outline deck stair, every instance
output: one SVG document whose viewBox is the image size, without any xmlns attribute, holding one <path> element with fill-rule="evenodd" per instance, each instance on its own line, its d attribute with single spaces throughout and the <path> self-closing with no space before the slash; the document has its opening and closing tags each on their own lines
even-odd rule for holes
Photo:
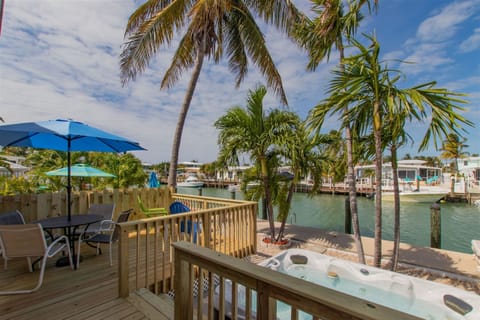
<svg viewBox="0 0 480 320">
<path fill-rule="evenodd" d="M 127 300 L 133 305 L 149 319 L 169 320 L 174 318 L 174 301 L 172 298 L 165 294 L 156 295 L 144 287 L 135 292 L 131 293 Z"/>
</svg>

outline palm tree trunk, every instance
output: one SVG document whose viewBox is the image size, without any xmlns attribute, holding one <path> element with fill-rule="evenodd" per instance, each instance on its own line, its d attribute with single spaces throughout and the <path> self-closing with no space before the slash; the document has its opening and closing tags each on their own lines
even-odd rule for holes
<svg viewBox="0 0 480 320">
<path fill-rule="evenodd" d="M 269 179 L 267 161 L 264 156 L 263 158 L 259 159 L 261 164 L 262 179 L 265 196 L 264 200 L 265 200 L 264 204 L 267 209 L 267 215 L 269 223 L 270 231 L 270 237 L 273 242 L 275 238 L 274 214 L 271 193 Z"/>
<path fill-rule="evenodd" d="M 172 148 L 172 152 L 171 156 L 168 180 L 168 186 L 171 190 L 176 188 L 177 178 L 178 158 L 182 135 L 185 122 L 198 79 L 203 65 L 206 42 L 206 32 L 204 34 L 202 42 L 197 51 L 197 55 L 191 78 L 188 86 L 186 92 L 182 106 L 180 111 L 175 133 Z"/>
<path fill-rule="evenodd" d="M 381 266 L 382 247 L 382 176 L 382 151 L 381 128 L 381 119 L 379 109 L 379 102 L 375 100 L 373 109 L 374 127 L 375 157 L 376 192 L 375 197 L 375 209 L 374 252 L 374 266 L 379 267 Z"/>
<path fill-rule="evenodd" d="M 346 142 L 345 142 L 347 158 L 347 180 L 349 193 L 350 209 L 352 224 L 354 235 L 355 244 L 357 251 L 358 258 L 360 263 L 364 264 L 366 263 L 365 258 L 363 246 L 361 238 L 358 213 L 357 198 L 353 153 L 353 141 L 352 137 L 351 128 L 348 123 L 345 128 L 345 134 Z M 344 52 L 343 45 L 339 45 L 340 59 L 340 65 L 343 70 L 344 67 L 343 61 L 344 59 Z M 348 106 L 345 106 L 344 114 L 348 114 Z"/>
<path fill-rule="evenodd" d="M 289 189 L 287 197 L 287 203 L 288 209 L 287 213 L 290 210 L 292 198 L 293 198 L 293 194 L 295 189 L 296 183 L 292 181 L 289 187 Z M 288 218 L 288 214 L 284 214 L 282 219 L 281 224 L 277 237 L 277 241 L 278 241 L 282 240 L 285 227 L 287 218 Z"/>
<path fill-rule="evenodd" d="M 395 144 L 391 148 L 391 156 L 393 176 L 393 181 L 394 203 L 394 244 L 391 262 L 391 266 L 390 267 L 392 271 L 395 271 L 397 267 L 399 258 L 400 232 L 400 202 L 399 187 L 397 159 L 397 148 Z"/>
</svg>

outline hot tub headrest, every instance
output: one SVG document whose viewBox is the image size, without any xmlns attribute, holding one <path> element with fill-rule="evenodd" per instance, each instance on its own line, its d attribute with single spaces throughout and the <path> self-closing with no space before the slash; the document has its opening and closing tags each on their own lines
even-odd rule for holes
<svg viewBox="0 0 480 320">
<path fill-rule="evenodd" d="M 307 264 L 308 262 L 308 257 L 303 255 L 297 254 L 290 256 L 290 259 L 293 264 Z"/>
</svg>

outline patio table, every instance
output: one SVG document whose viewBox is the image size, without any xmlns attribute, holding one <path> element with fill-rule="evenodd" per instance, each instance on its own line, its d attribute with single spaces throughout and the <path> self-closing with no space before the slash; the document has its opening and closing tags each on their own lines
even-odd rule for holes
<svg viewBox="0 0 480 320">
<path fill-rule="evenodd" d="M 36 221 L 36 223 L 40 223 L 43 229 L 45 229 L 53 238 L 52 233 L 47 230 L 54 229 L 63 229 L 64 234 L 68 237 L 74 265 L 74 269 L 77 269 L 77 260 L 75 254 L 75 241 L 77 236 L 76 232 L 78 227 L 83 226 L 87 229 L 90 224 L 102 221 L 105 218 L 101 215 L 91 214 L 82 214 L 80 215 L 72 215 L 69 220 L 67 216 L 52 217 Z M 69 265 L 68 257 L 62 257 L 57 261 L 56 266 L 59 267 Z"/>
</svg>

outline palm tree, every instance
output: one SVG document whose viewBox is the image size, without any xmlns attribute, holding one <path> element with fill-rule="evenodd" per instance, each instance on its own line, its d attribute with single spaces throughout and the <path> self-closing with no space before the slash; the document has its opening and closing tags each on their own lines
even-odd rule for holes
<svg viewBox="0 0 480 320">
<path fill-rule="evenodd" d="M 264 86 L 259 86 L 249 92 L 245 109 L 237 106 L 230 109 L 213 124 L 219 131 L 218 143 L 220 147 L 219 162 L 228 165 L 238 165 L 238 155 L 246 153 L 257 166 L 260 177 L 260 187 L 256 191 L 261 191 L 263 197 L 269 223 L 271 241 L 276 241 L 274 222 L 275 220 L 273 207 L 272 188 L 272 181 L 276 171 L 278 150 L 284 146 L 294 145 L 295 140 L 292 134 L 293 130 L 298 124 L 298 116 L 291 112 L 274 109 L 266 113 L 263 106 L 263 100 L 268 91 Z"/>
<path fill-rule="evenodd" d="M 465 102 L 457 97 L 462 95 L 435 86 L 435 82 L 430 82 L 406 89 L 399 89 L 396 84 L 400 76 L 392 78 L 391 74 L 399 72 L 383 66 L 379 60 L 380 46 L 374 37 L 367 37 L 371 43 L 367 48 L 355 40 L 351 40 L 360 53 L 344 59 L 344 67 L 335 69 L 329 90 L 330 96 L 326 100 L 324 104 L 316 107 L 315 114 L 325 114 L 329 112 L 343 113 L 344 105 L 353 105 L 343 121 L 343 125 L 353 123 L 356 132 L 361 134 L 371 131 L 374 137 L 375 153 L 376 194 L 375 213 L 375 243 L 374 262 L 375 266 L 380 266 L 381 256 L 381 235 L 382 217 L 381 198 L 382 154 L 385 144 L 382 139 L 382 123 L 390 123 L 395 120 L 400 125 L 396 133 L 391 136 L 392 141 L 397 143 L 402 134 L 404 120 L 409 121 L 424 121 L 430 118 L 427 130 L 420 144 L 419 151 L 426 149 L 432 138 L 437 146 L 437 140 L 451 132 L 459 132 L 463 129 L 461 125 L 474 125 L 471 121 L 467 120 L 457 112 L 465 110 L 456 104 Z"/>
<path fill-rule="evenodd" d="M 360 13 L 362 6 L 367 4 L 370 9 L 370 0 L 362 0 L 348 1 L 349 10 L 345 14 L 343 0 L 310 0 L 313 6 L 313 10 L 318 16 L 313 20 L 303 19 L 301 24 L 297 26 L 296 36 L 301 46 L 307 50 L 310 58 L 308 69 L 313 70 L 325 59 L 329 60 L 330 54 L 333 47 L 339 51 L 340 65 L 343 65 L 345 42 L 355 35 L 357 29 L 362 17 Z M 349 125 L 345 125 L 345 132 L 347 163 L 347 181 L 349 190 L 350 207 L 357 251 L 360 263 L 365 263 L 364 251 L 362 246 L 358 217 L 358 213 L 354 169 L 352 133 Z M 320 128 L 320 124 L 310 121 L 313 127 Z M 312 115 L 311 119 L 313 120 L 322 115 Z M 348 106 L 345 105 L 345 113 L 348 112 Z M 378 1 L 374 1 L 376 6 Z"/>
<path fill-rule="evenodd" d="M 281 182 L 272 185 L 280 187 L 276 193 L 278 201 L 276 202 L 279 206 L 279 212 L 278 219 L 281 223 L 277 237 L 277 241 L 282 239 L 294 192 L 301 178 L 309 174 L 314 182 L 312 193 L 315 193 L 321 180 L 322 174 L 326 166 L 328 161 L 327 157 L 323 154 L 319 148 L 319 141 L 316 136 L 310 136 L 304 123 L 297 117 L 296 125 L 291 129 L 295 130 L 291 134 L 293 138 L 284 140 L 290 143 L 279 146 L 281 155 L 285 160 L 285 165 L 290 167 L 291 175 L 278 175 Z"/>
<path fill-rule="evenodd" d="M 439 156 L 444 159 L 453 159 L 455 164 L 454 163 L 455 174 L 459 173 L 458 172 L 458 159 L 463 158 L 469 155 L 469 153 L 462 150 L 469 147 L 466 143 L 467 139 L 458 135 L 454 133 L 450 133 L 443 142 L 441 148 L 442 154 Z"/>
<path fill-rule="evenodd" d="M 405 124 L 408 114 L 390 112 L 385 115 L 382 136 L 382 140 L 390 151 L 391 162 L 392 166 L 394 201 L 394 216 L 393 237 L 394 243 L 392 256 L 390 264 L 390 270 L 395 271 L 397 267 L 399 258 L 400 234 L 400 198 L 398 170 L 398 149 L 408 142 L 413 142 L 412 138 L 405 130 Z M 404 111 L 402 110 L 394 109 L 398 111 Z"/>
<path fill-rule="evenodd" d="M 172 1 L 148 0 L 130 16 L 126 29 L 125 35 L 129 39 L 125 42 L 121 56 L 121 80 L 124 85 L 145 70 L 154 54 L 162 47 L 170 45 L 176 31 L 184 32 L 179 45 L 172 59 L 172 63 L 164 75 L 161 84 L 162 89 L 172 87 L 187 69 L 193 69 L 180 111 L 172 147 L 168 181 L 170 187 L 176 187 L 176 174 L 181 138 L 185 121 L 205 57 L 218 63 L 225 53 L 228 58 L 229 69 L 236 75 L 237 88 L 247 74 L 249 60 L 257 67 L 266 79 L 268 85 L 285 105 L 287 101 L 280 76 L 266 46 L 264 36 L 255 21 L 255 17 L 261 18 L 264 22 L 275 26 L 284 32 L 288 32 L 300 15 L 290 0 L 273 1 L 269 0 L 239 1 L 228 0 L 210 1 Z"/>
</svg>

